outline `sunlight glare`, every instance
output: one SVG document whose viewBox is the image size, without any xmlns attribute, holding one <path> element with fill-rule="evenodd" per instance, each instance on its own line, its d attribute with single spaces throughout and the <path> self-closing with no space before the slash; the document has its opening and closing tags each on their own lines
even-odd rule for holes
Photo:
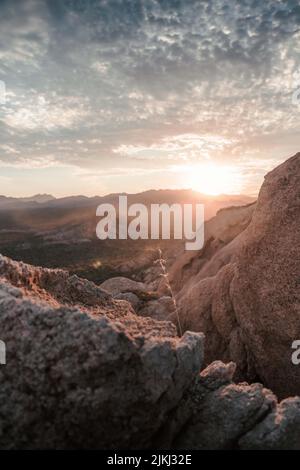
<svg viewBox="0 0 300 470">
<path fill-rule="evenodd" d="M 188 170 L 189 174 L 189 186 L 195 190 L 205 194 L 214 196 L 224 194 L 236 194 L 241 192 L 241 176 L 237 170 L 228 166 L 222 166 L 212 163 L 207 164 L 200 164 L 192 167 Z"/>
</svg>

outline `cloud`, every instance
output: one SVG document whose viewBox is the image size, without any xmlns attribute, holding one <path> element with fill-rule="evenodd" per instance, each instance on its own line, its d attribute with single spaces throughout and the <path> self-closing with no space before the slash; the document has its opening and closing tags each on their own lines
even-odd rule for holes
<svg viewBox="0 0 300 470">
<path fill-rule="evenodd" d="M 299 84 L 297 77 L 300 72 L 300 9 L 298 0 L 276 1 L 243 0 L 228 2 L 224 0 L 183 1 L 177 0 L 22 0 L 8 0 L 0 2 L 0 79 L 6 83 L 7 103 L 0 107 L 0 140 L 5 147 L 0 154 L 1 161 L 24 164 L 24 158 L 47 164 L 48 155 L 55 155 L 54 161 L 84 169 L 119 168 L 137 164 L 142 171 L 163 167 L 179 160 L 190 162 L 206 159 L 231 162 L 238 165 L 242 157 L 260 161 L 280 160 L 297 150 L 300 144 L 299 129 L 299 107 L 292 104 L 292 96 Z"/>
<path fill-rule="evenodd" d="M 31 131 L 52 131 L 61 128 L 69 129 L 77 126 L 88 117 L 88 111 L 86 103 L 75 97 L 60 97 L 53 95 L 49 97 L 35 93 L 26 94 L 19 98 L 18 102 L 14 103 L 10 106 L 4 106 L 4 117 L 3 122 L 8 126 L 18 130 Z"/>
<path fill-rule="evenodd" d="M 233 142 L 221 136 L 215 135 L 182 134 L 170 137 L 164 138 L 159 142 L 148 146 L 134 145 L 122 145 L 114 149 L 114 153 L 141 160 L 162 158 L 176 160 L 193 160 L 198 159 L 200 154 L 203 159 L 209 159 L 212 154 L 215 154 L 219 151 L 233 144 Z"/>
<path fill-rule="evenodd" d="M 49 26 L 46 20 L 39 14 L 44 10 L 43 4 L 33 0 L 29 1 L 10 2 L 4 0 L 1 4 L 0 28 L 1 32 L 0 41 L 0 61 L 1 59 L 0 71 L 3 73 L 10 71 L 15 73 L 17 68 L 21 65 L 27 70 L 31 67 L 38 68 L 40 59 L 46 54 L 50 39 Z"/>
</svg>

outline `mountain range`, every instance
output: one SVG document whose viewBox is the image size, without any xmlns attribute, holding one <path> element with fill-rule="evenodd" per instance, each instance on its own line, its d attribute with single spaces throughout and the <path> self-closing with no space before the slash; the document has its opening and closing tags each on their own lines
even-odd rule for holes
<svg viewBox="0 0 300 470">
<path fill-rule="evenodd" d="M 230 205 L 240 205 L 248 203 L 254 200 L 254 198 L 246 195 L 226 195 L 210 196 L 191 190 L 167 190 L 150 190 L 135 194 L 121 193 L 114 193 L 103 196 L 99 196 L 89 197 L 81 195 L 57 198 L 49 194 L 37 194 L 31 197 L 23 197 L 17 198 L 0 195 L 0 210 L 27 209 L 61 208 L 71 208 L 97 206 L 102 203 L 106 203 L 117 204 L 119 195 L 127 195 L 129 204 L 138 203 L 142 203 L 146 205 L 153 203 L 166 203 L 170 204 L 177 203 L 183 203 L 197 201 L 209 205 L 209 217 L 213 210 Z"/>
</svg>

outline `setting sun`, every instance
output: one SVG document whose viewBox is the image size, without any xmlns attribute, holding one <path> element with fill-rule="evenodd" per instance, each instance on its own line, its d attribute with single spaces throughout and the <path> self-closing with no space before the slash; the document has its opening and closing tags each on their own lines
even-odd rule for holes
<svg viewBox="0 0 300 470">
<path fill-rule="evenodd" d="M 200 164 L 189 168 L 188 171 L 189 186 L 193 189 L 202 193 L 209 195 L 232 194 L 239 193 L 241 189 L 241 176 L 234 168 L 227 166 L 220 166 L 216 164 L 211 163 L 207 164 Z"/>
</svg>

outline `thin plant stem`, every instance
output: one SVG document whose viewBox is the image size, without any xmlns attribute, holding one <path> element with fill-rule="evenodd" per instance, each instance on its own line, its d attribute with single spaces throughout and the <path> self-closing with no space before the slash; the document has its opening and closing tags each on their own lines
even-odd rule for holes
<svg viewBox="0 0 300 470">
<path fill-rule="evenodd" d="M 172 288 L 170 283 L 169 276 L 166 266 L 166 261 L 163 257 L 162 255 L 162 251 L 159 247 L 158 252 L 159 254 L 158 263 L 161 269 L 163 274 L 162 275 L 164 278 L 166 282 L 167 287 L 171 295 L 172 301 L 174 306 L 174 310 L 175 312 L 180 336 L 184 335 L 183 334 L 181 325 L 180 321 L 179 312 L 177 305 L 176 299 Z"/>
</svg>

